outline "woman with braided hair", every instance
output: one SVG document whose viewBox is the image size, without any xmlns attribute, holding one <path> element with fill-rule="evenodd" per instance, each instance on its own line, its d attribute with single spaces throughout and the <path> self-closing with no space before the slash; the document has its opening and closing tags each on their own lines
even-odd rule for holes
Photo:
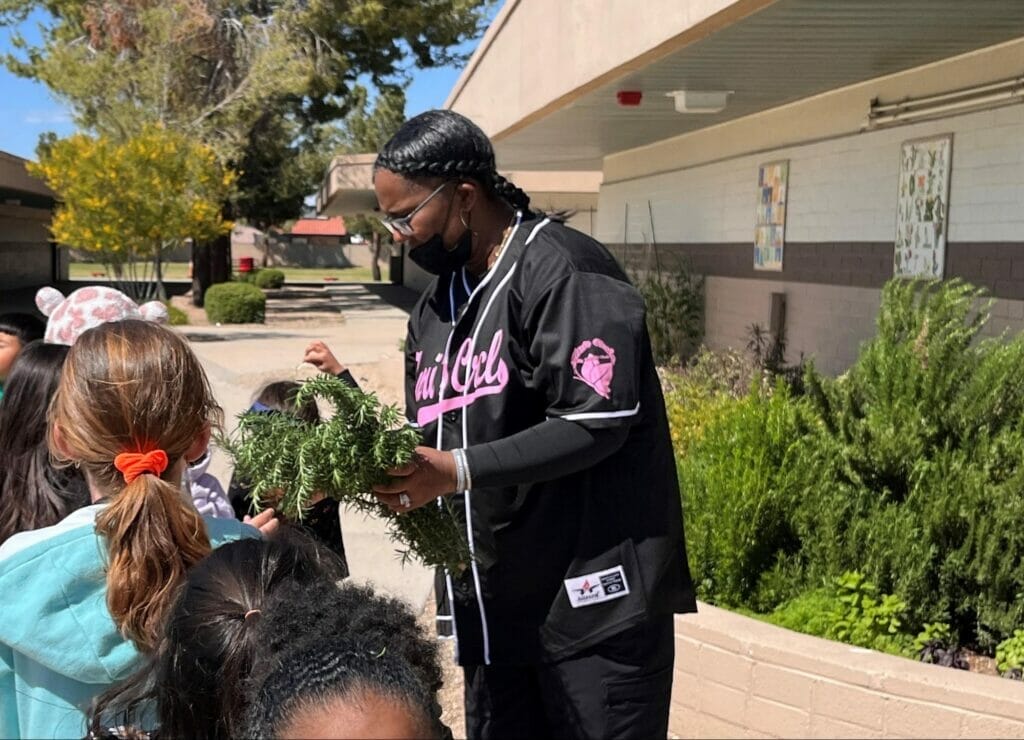
<svg viewBox="0 0 1024 740">
<path fill-rule="evenodd" d="M 424 441 L 413 464 L 391 471 L 392 480 L 375 491 L 394 511 L 408 511 L 451 495 L 462 513 L 474 559 L 463 572 L 444 574 L 459 662 L 465 669 L 467 732 L 472 737 L 665 737 L 667 727 L 673 659 L 673 614 L 696 610 L 685 550 L 680 497 L 664 404 L 646 330 L 643 300 L 603 244 L 529 209 L 528 195 L 497 173 L 492 145 L 478 126 L 454 111 L 426 112 L 406 122 L 380 152 L 375 164 L 374 183 L 383 221 L 397 241 L 408 243 L 410 259 L 436 276 L 410 316 L 406 346 L 406 395 L 408 420 L 422 429 Z"/>
</svg>

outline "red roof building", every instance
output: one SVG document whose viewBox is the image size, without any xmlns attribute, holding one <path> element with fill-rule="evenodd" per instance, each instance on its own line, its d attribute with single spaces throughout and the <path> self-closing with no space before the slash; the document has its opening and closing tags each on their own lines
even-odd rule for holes
<svg viewBox="0 0 1024 740">
<path fill-rule="evenodd" d="M 347 235 L 343 217 L 337 216 L 328 218 L 304 218 L 296 221 L 289 233 L 292 236 L 300 236 L 341 237 Z"/>
</svg>

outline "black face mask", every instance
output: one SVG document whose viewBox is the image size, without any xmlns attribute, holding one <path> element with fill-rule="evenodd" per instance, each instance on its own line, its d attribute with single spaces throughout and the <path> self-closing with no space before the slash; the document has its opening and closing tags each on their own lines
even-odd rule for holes
<svg viewBox="0 0 1024 740">
<path fill-rule="evenodd" d="M 409 251 L 409 258 L 421 268 L 431 274 L 438 275 L 454 272 L 463 267 L 471 257 L 472 251 L 472 233 L 468 228 L 451 250 L 445 248 L 442 237 L 439 233 Z"/>
</svg>

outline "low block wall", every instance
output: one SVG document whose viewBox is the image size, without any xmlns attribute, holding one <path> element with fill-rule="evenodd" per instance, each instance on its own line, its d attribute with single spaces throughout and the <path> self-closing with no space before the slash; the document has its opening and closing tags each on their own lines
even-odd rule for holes
<svg viewBox="0 0 1024 740">
<path fill-rule="evenodd" d="M 699 615 L 676 616 L 676 663 L 670 724 L 670 735 L 683 738 L 772 737 L 855 738 L 1024 738 L 1024 683 L 934 666 L 802 635 L 701 603 Z"/>
</svg>

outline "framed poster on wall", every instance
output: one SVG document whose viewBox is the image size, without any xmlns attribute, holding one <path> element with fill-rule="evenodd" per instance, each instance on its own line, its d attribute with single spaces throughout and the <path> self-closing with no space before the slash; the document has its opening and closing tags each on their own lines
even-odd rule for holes
<svg viewBox="0 0 1024 740">
<path fill-rule="evenodd" d="M 756 212 L 754 247 L 754 268 L 758 270 L 775 271 L 782 271 L 788 183 L 789 160 L 784 160 L 763 164 L 759 167 L 758 182 L 758 200 Z"/>
<path fill-rule="evenodd" d="M 901 147 L 894 254 L 894 276 L 908 278 L 940 278 L 944 276 L 952 147 L 952 134 L 904 142 Z"/>
</svg>

